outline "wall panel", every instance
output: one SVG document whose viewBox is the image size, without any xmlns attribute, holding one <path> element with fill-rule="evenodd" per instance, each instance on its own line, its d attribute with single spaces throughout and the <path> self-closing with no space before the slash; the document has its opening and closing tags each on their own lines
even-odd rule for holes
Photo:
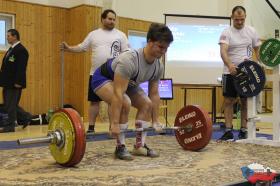
<svg viewBox="0 0 280 186">
<path fill-rule="evenodd" d="M 65 28 L 66 24 L 65 20 L 66 16 L 66 9 L 32 4 L 5 0 L 0 0 L 0 12 L 15 14 L 16 19 L 15 26 L 19 30 L 21 37 L 21 42 L 25 45 L 29 52 L 29 58 L 27 70 L 27 87 L 23 92 L 20 104 L 28 111 L 35 114 L 45 112 L 50 108 L 58 108 L 59 104 L 59 97 L 60 85 L 56 83 L 59 82 L 60 76 L 58 69 L 59 50 L 58 46 L 65 34 Z M 4 50 L 2 51 L 0 55 L 2 58 Z"/>
<path fill-rule="evenodd" d="M 91 65 L 91 49 L 87 52 L 81 53 L 65 53 L 65 102 L 71 104 L 85 117 L 84 120 L 87 120 L 88 110 L 87 94 L 88 92 L 88 81 Z M 87 6 L 83 5 L 71 9 L 67 12 L 67 16 L 66 20 L 67 24 L 66 31 L 66 40 L 68 44 L 72 45 L 76 45 L 82 42 L 89 32 L 98 27 L 100 23 L 101 8 L 92 6 Z"/>
</svg>

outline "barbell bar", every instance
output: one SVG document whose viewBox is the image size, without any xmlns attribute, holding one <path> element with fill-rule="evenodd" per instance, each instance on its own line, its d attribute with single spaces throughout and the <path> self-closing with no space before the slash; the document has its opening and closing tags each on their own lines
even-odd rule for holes
<svg viewBox="0 0 280 186">
<path fill-rule="evenodd" d="M 64 132 L 56 130 L 58 131 L 50 132 L 48 133 L 46 137 L 38 137 L 32 138 L 18 139 L 17 142 L 18 145 L 41 144 L 39 143 L 49 143 L 59 145 L 63 144 L 63 133 Z M 164 127 L 157 131 L 155 128 L 151 127 L 145 128 L 141 128 L 131 129 L 121 130 L 120 133 L 142 132 L 155 132 L 160 133 L 164 131 L 177 130 L 185 130 L 190 131 L 192 126 L 190 125 L 185 126 L 187 127 Z M 95 134 L 93 134 L 86 134 L 86 136 L 91 136 Z M 101 133 L 104 134 L 110 134 L 108 133 Z"/>
</svg>

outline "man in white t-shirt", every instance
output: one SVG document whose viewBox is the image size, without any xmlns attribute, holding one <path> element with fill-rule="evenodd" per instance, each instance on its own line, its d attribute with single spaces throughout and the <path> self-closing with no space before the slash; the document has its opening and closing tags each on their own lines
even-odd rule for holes
<svg viewBox="0 0 280 186">
<path fill-rule="evenodd" d="M 233 106 L 236 102 L 238 95 L 233 82 L 233 76 L 237 73 L 236 69 L 239 64 L 247 60 L 252 60 L 253 49 L 258 59 L 259 53 L 259 46 L 262 44 L 254 28 L 249 26 L 245 25 L 246 11 L 244 7 L 240 6 L 237 6 L 233 8 L 231 17 L 234 24 L 230 27 L 225 29 L 222 33 L 219 40 L 221 56 L 224 63 L 223 82 L 224 109 L 226 129 L 224 135 L 219 139 L 225 141 L 231 141 L 235 139 L 232 132 Z M 247 138 L 247 99 L 240 96 L 241 104 L 241 128 L 238 135 L 239 139 L 243 139 Z"/>
<path fill-rule="evenodd" d="M 85 52 L 91 48 L 92 52 L 92 56 L 91 61 L 92 64 L 90 74 L 88 88 L 88 101 L 90 101 L 89 114 L 89 128 L 88 132 L 94 132 L 94 128 L 97 116 L 99 112 L 99 104 L 101 100 L 93 91 L 90 84 L 93 74 L 95 70 L 109 59 L 118 56 L 122 52 L 128 50 L 128 42 L 127 38 L 125 34 L 119 30 L 115 28 L 116 14 L 113 10 L 107 9 L 101 14 L 101 18 L 102 28 L 97 29 L 89 33 L 82 43 L 74 46 L 70 46 L 65 42 L 62 43 L 61 48 L 67 51 L 72 52 Z"/>
</svg>

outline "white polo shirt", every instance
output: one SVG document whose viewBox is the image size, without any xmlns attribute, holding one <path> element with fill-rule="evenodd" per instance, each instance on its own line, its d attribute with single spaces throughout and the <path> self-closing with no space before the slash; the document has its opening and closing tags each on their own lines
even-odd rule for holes
<svg viewBox="0 0 280 186">
<path fill-rule="evenodd" d="M 237 66 L 246 59 L 251 60 L 252 60 L 253 52 L 253 48 L 257 47 L 261 45 L 261 42 L 258 35 L 256 31 L 253 27 L 245 25 L 242 29 L 236 29 L 236 28 L 232 26 L 230 27 L 225 29 L 222 33 L 219 40 L 219 44 L 224 43 L 228 45 L 228 55 L 232 63 L 236 65 Z M 223 71 L 225 74 L 229 74 L 229 72 L 228 68 L 225 64 L 224 67 Z"/>
</svg>

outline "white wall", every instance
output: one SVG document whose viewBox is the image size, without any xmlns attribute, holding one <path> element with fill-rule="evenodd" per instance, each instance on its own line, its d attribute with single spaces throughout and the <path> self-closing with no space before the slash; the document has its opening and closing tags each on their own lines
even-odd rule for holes
<svg viewBox="0 0 280 186">
<path fill-rule="evenodd" d="M 280 1 L 278 0 L 268 0 L 272 3 L 270 4 L 274 4 L 273 5 L 276 9 L 276 10 L 280 11 Z"/>
<path fill-rule="evenodd" d="M 279 19 L 265 1 L 266 0 L 212 0 L 205 1 L 207 0 L 115 0 L 115 3 L 113 5 L 119 16 L 128 17 L 139 19 L 152 21 L 157 22 L 164 22 L 164 13 L 173 14 L 198 15 L 223 16 L 230 16 L 232 8 L 237 5 L 244 6 L 247 10 L 247 15 L 246 24 L 250 25 L 255 27 L 261 38 L 264 39 L 274 37 L 274 30 L 279 29 L 280 25 L 280 21 Z M 271 0 L 274 2 L 278 1 L 278 7 L 280 0 Z"/>
<path fill-rule="evenodd" d="M 99 6 L 103 6 L 103 0 L 18 0 L 16 1 L 28 2 L 38 4 L 48 5 L 60 7 L 69 8 L 83 4 L 86 4 Z"/>
<path fill-rule="evenodd" d="M 265 0 L 245 0 L 245 1 L 244 5 L 247 10 L 247 24 L 251 25 L 256 28 L 257 31 L 262 39 L 273 38 L 274 38 L 274 33 L 275 29 L 280 29 L 280 20 L 266 2 Z"/>
<path fill-rule="evenodd" d="M 105 8 L 111 8 L 115 10 L 119 16 L 144 20 L 164 23 L 164 14 L 173 14 L 196 15 L 223 16 L 230 16 L 232 8 L 237 5 L 243 5 L 247 10 L 247 18 L 246 23 L 255 27 L 262 39 L 274 37 L 274 29 L 280 29 L 280 21 L 279 19 L 264 0 L 17 0 L 22 1 L 55 6 L 68 8 L 82 4 L 86 4 L 104 7 Z M 280 0 L 270 0 L 280 7 Z"/>
<path fill-rule="evenodd" d="M 129 17 L 139 19 L 152 21 L 157 22 L 164 22 L 164 14 L 173 14 L 194 15 L 198 15 L 221 16 L 230 16 L 231 7 L 239 4 L 243 5 L 244 0 L 114 0 L 115 2 L 113 8 L 117 11 L 118 15 L 125 17 Z"/>
<path fill-rule="evenodd" d="M 201 15 L 224 16 L 228 16 L 229 9 L 231 4 L 238 4 L 243 3 L 244 0 L 16 0 L 18 1 L 29 2 L 37 4 L 41 4 L 62 7 L 68 8 L 82 4 L 85 4 L 101 6 L 106 6 L 106 8 L 111 8 L 115 10 L 120 16 L 133 18 L 157 22 L 164 22 L 164 13 L 175 14 L 186 14 Z"/>
</svg>

